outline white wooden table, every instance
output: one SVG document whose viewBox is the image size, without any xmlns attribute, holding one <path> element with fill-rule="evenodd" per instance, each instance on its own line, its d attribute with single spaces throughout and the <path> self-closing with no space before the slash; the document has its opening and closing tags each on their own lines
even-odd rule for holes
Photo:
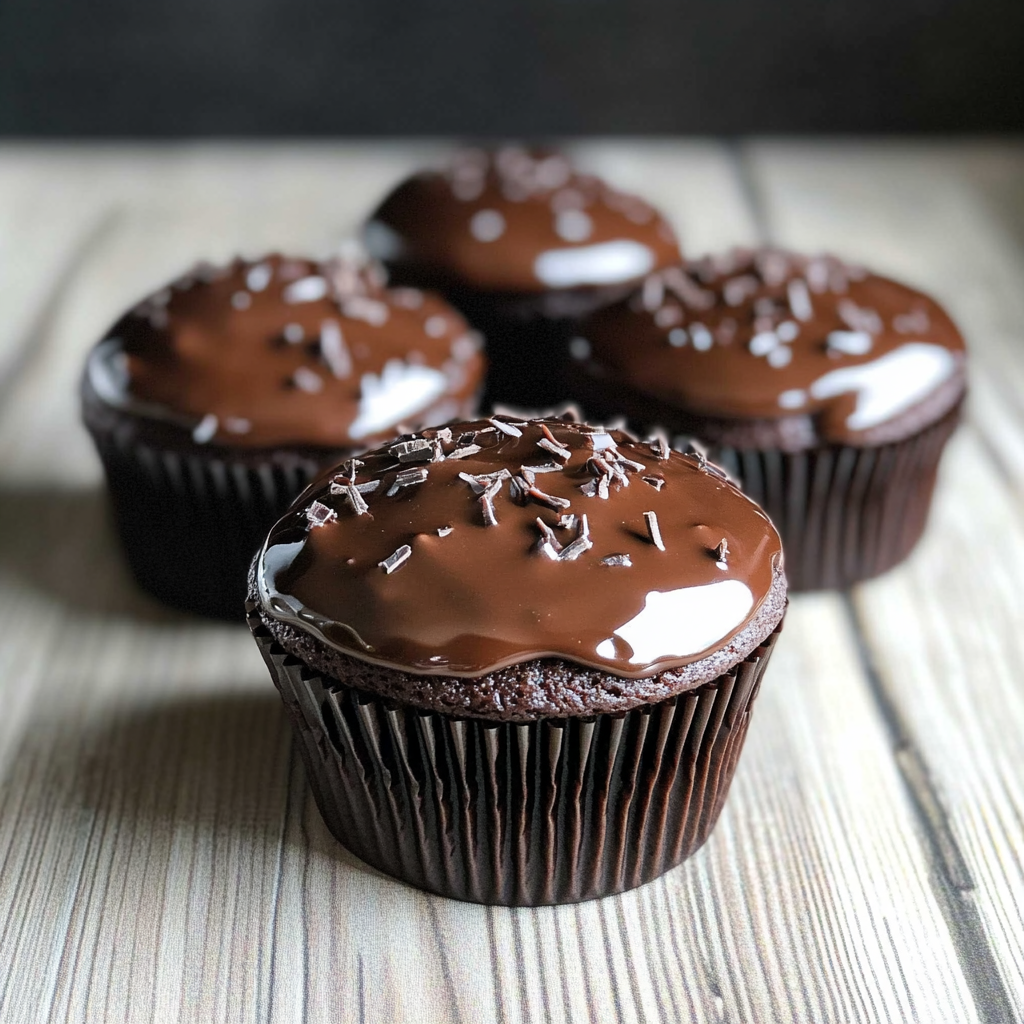
<svg viewBox="0 0 1024 1024">
<path fill-rule="evenodd" d="M 390 183 L 439 147 L 377 144 L 131 148 L 0 146 L 0 1021 L 545 1022 L 551 1021 L 1002 1022 L 1024 1019 L 1024 211 L 1024 144 L 627 142 L 577 146 L 596 170 L 645 193 L 675 219 L 690 252 L 766 239 L 804 249 L 830 248 L 931 290 L 951 307 L 973 346 L 971 414 L 947 453 L 929 532 L 909 564 L 847 596 L 798 597 L 761 695 L 725 814 L 703 852 L 657 882 L 619 897 L 563 909 L 484 909 L 422 894 L 375 874 L 333 843 L 313 807 L 277 696 L 246 630 L 194 621 L 165 611 L 133 590 L 109 527 L 97 460 L 78 421 L 74 391 L 84 351 L 124 306 L 195 259 L 271 249 L 328 251 Z"/>
</svg>

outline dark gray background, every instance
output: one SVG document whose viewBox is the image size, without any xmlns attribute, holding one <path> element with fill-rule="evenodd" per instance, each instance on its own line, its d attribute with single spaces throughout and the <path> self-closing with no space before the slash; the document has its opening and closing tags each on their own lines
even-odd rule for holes
<svg viewBox="0 0 1024 1024">
<path fill-rule="evenodd" d="M 63 0 L 0 0 L 0 135 L 141 136 L 408 134 L 542 135 L 547 133 L 993 131 L 1024 128 L 1024 0 L 453 0 Z"/>
</svg>

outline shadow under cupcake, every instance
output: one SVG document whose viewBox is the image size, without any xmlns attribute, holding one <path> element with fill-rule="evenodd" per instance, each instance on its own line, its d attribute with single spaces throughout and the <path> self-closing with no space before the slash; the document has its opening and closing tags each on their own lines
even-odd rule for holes
<svg viewBox="0 0 1024 1024">
<path fill-rule="evenodd" d="M 414 289 L 384 289 L 380 268 L 341 260 L 322 262 L 273 255 L 257 261 L 236 260 L 224 268 L 204 264 L 150 297 L 120 319 L 89 354 L 81 388 L 83 417 L 103 462 L 119 534 L 138 584 L 167 604 L 208 616 L 242 619 L 248 565 L 270 526 L 322 467 L 409 426 L 431 424 L 474 413 L 485 367 L 479 341 L 459 314 L 439 298 Z"/>
<path fill-rule="evenodd" d="M 340 465 L 308 491 L 275 526 L 252 566 L 248 607 L 250 627 L 291 717 L 318 806 L 334 837 L 369 864 L 416 887 L 485 904 L 534 905 L 575 902 L 626 890 L 655 878 L 700 848 L 717 820 L 739 757 L 753 702 L 784 616 L 786 597 L 780 538 L 764 514 L 707 462 L 613 432 L 564 420 L 497 417 L 409 435 Z"/>
</svg>

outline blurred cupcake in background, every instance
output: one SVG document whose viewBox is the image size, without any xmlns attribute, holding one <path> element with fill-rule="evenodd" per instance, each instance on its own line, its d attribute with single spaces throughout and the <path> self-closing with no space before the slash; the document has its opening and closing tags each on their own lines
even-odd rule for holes
<svg viewBox="0 0 1024 1024">
<path fill-rule="evenodd" d="M 392 282 L 440 290 L 485 336 L 489 361 L 487 400 L 523 407 L 545 407 L 565 398 L 561 370 L 573 323 L 583 315 L 624 296 L 644 275 L 680 260 L 679 246 L 671 226 L 643 199 L 617 191 L 601 179 L 575 170 L 563 154 L 509 146 L 492 151 L 470 148 L 456 153 L 444 169 L 423 171 L 402 182 L 384 200 L 364 227 L 364 240 L 369 252 L 387 265 Z"/>
<path fill-rule="evenodd" d="M 438 423 L 474 412 L 485 370 L 479 340 L 459 314 L 438 297 L 413 289 L 385 289 L 381 268 L 350 260 L 315 261 L 271 255 L 256 261 L 238 259 L 226 266 L 201 265 L 124 314 L 89 354 L 81 387 L 83 416 L 104 464 L 118 529 L 135 577 L 144 588 L 170 605 L 216 617 L 242 618 L 247 566 L 269 527 L 323 466 L 406 428 Z"/>
<path fill-rule="evenodd" d="M 804 257 L 771 248 L 707 258 L 650 275 L 630 298 L 587 319 L 572 345 L 571 391 L 593 417 L 622 413 L 640 428 L 661 427 L 709 446 L 708 455 L 738 476 L 747 494 L 764 507 L 783 536 L 791 589 L 842 588 L 885 571 L 908 555 L 924 529 L 941 452 L 957 423 L 965 391 L 965 346 L 953 321 L 934 300 L 912 288 L 828 256 Z"/>
</svg>

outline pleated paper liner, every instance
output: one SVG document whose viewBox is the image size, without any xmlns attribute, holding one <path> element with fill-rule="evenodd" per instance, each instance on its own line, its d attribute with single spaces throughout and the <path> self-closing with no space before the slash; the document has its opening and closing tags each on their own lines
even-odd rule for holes
<svg viewBox="0 0 1024 1024">
<path fill-rule="evenodd" d="M 317 804 L 330 831 L 343 845 L 371 866 L 421 889 L 476 903 L 521 906 L 579 902 L 627 890 L 657 878 L 702 846 L 718 818 L 736 766 L 761 678 L 778 634 L 778 628 L 747 659 L 713 681 L 665 701 L 622 714 L 510 724 L 456 717 L 395 705 L 315 672 L 276 643 L 250 604 L 249 625 L 291 717 Z"/>
<path fill-rule="evenodd" d="M 961 416 L 959 405 L 933 424 L 905 440 L 877 447 L 829 446 L 792 453 L 773 450 L 711 448 L 707 455 L 741 481 L 744 492 L 764 508 L 782 537 L 790 592 L 846 588 L 857 582 L 882 574 L 906 558 L 921 537 L 926 524 L 941 455 Z"/>
<path fill-rule="evenodd" d="M 269 529 L 317 472 L 317 462 L 297 457 L 256 467 L 203 453 L 192 455 L 123 439 L 118 430 L 90 430 L 106 473 L 117 528 L 134 577 L 140 586 L 167 604 L 206 616 L 240 621 L 244 613 L 247 573 L 254 554 L 264 540 Z"/>
</svg>

